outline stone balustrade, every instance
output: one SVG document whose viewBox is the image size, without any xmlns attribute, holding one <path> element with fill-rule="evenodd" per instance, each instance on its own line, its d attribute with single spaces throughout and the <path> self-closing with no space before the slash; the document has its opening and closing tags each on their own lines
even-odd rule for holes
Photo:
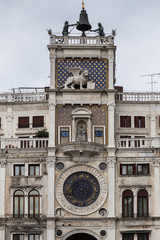
<svg viewBox="0 0 160 240">
<path fill-rule="evenodd" d="M 31 102 L 46 101 L 47 99 L 47 93 L 45 92 L 39 92 L 35 93 L 4 93 L 0 94 L 0 100 L 1 104 L 3 101 L 3 103 L 8 102 L 19 102 L 17 103 L 24 102 Z"/>
<path fill-rule="evenodd" d="M 0 148 L 3 149 L 18 149 L 35 148 L 44 148 L 48 147 L 48 138 L 22 138 L 24 139 L 20 138 L 5 138 L 3 139 L 4 138 L 0 139 Z"/>
<path fill-rule="evenodd" d="M 58 36 L 53 35 L 50 39 L 50 44 L 60 44 L 77 45 L 114 45 L 114 37 L 111 35 L 105 36 L 107 37 L 91 36 L 62 36 Z"/>
<path fill-rule="evenodd" d="M 116 95 L 116 102 L 160 102 L 160 92 L 141 92 L 143 93 L 139 92 L 118 92 Z"/>
<path fill-rule="evenodd" d="M 44 148 L 48 147 L 48 138 L 1 138 L 0 141 L 0 148 L 3 149 L 17 149 L 36 148 Z M 159 148 L 160 146 L 160 138 L 122 138 L 124 139 L 120 139 L 116 140 L 116 147 L 120 149 L 135 148 Z M 102 144 L 92 143 L 94 142 L 90 143 L 84 142 L 86 143 L 79 143 L 76 142 L 72 143 L 60 145 L 59 146 L 59 147 L 64 148 L 69 146 L 72 148 L 77 145 L 81 147 L 83 151 L 88 151 L 88 150 L 95 151 L 95 148 L 99 150 L 99 148 L 102 148 Z M 94 150 L 93 149 L 94 146 Z"/>
<path fill-rule="evenodd" d="M 121 139 L 116 140 L 116 147 L 121 149 L 121 148 L 125 149 L 126 148 L 159 148 L 160 146 L 160 138 L 125 138 Z"/>
</svg>

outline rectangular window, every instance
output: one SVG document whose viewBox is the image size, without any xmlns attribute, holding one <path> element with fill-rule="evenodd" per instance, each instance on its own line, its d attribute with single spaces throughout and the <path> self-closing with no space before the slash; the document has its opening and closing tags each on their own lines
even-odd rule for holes
<svg viewBox="0 0 160 240">
<path fill-rule="evenodd" d="M 149 164 L 137 164 L 137 175 L 148 175 L 149 173 Z"/>
<path fill-rule="evenodd" d="M 29 128 L 29 117 L 18 117 L 18 128 Z"/>
<path fill-rule="evenodd" d="M 120 174 L 123 175 L 135 175 L 135 171 L 136 165 L 134 164 L 120 164 Z"/>
<path fill-rule="evenodd" d="M 0 120 L 0 130 L 2 125 L 1 124 L 1 117 Z"/>
<path fill-rule="evenodd" d="M 13 240 L 24 240 L 24 235 L 22 234 L 14 234 L 13 236 Z"/>
<path fill-rule="evenodd" d="M 69 127 L 61 127 L 60 130 L 60 144 L 64 144 L 69 142 Z"/>
<path fill-rule="evenodd" d="M 40 174 L 40 165 L 38 164 L 32 164 L 34 165 L 29 165 L 29 176 L 39 176 Z"/>
<path fill-rule="evenodd" d="M 33 116 L 33 129 L 35 127 L 36 128 L 40 127 L 44 127 L 44 116 Z"/>
<path fill-rule="evenodd" d="M 40 239 L 40 235 L 38 234 L 29 234 L 28 240 L 39 240 Z"/>
<path fill-rule="evenodd" d="M 135 116 L 134 118 L 134 122 L 135 128 L 145 128 L 145 117 L 143 116 Z"/>
<path fill-rule="evenodd" d="M 136 239 L 141 240 L 149 240 L 149 234 L 147 233 L 141 233 L 140 235 L 139 233 L 137 237 L 139 237 Z"/>
<path fill-rule="evenodd" d="M 95 127 L 94 130 L 94 139 L 95 143 L 105 144 L 104 143 L 104 128 L 102 127 Z"/>
<path fill-rule="evenodd" d="M 120 116 L 120 127 L 129 128 L 131 128 L 131 116 Z"/>
<path fill-rule="evenodd" d="M 14 176 L 24 176 L 25 174 L 25 165 L 23 164 L 21 165 L 14 165 Z"/>
<path fill-rule="evenodd" d="M 134 240 L 134 234 L 126 233 L 128 234 L 123 234 L 122 240 Z"/>
</svg>

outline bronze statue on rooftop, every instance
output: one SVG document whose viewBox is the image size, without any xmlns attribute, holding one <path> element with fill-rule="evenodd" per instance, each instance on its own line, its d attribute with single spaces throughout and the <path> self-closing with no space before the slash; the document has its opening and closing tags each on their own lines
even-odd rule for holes
<svg viewBox="0 0 160 240">
<path fill-rule="evenodd" d="M 98 32 L 100 37 L 104 37 L 105 36 L 104 29 L 101 23 L 98 23 L 98 29 L 92 30 L 89 31 L 94 32 Z"/>
<path fill-rule="evenodd" d="M 65 22 L 62 33 L 63 36 L 68 36 L 69 32 L 68 33 L 69 27 L 78 25 L 76 24 L 69 24 L 68 21 L 65 21 Z"/>
</svg>

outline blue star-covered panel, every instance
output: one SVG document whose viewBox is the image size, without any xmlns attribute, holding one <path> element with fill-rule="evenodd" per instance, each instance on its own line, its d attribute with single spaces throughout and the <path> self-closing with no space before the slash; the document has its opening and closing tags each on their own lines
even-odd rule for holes
<svg viewBox="0 0 160 240">
<path fill-rule="evenodd" d="M 105 89 L 107 88 L 108 76 L 108 69 L 107 60 L 87 60 L 73 59 L 75 60 L 69 59 L 57 59 L 57 63 L 56 68 L 57 66 L 56 73 L 56 78 L 57 86 L 63 86 L 69 76 L 72 76 L 72 74 L 67 71 L 67 68 L 74 67 L 80 67 L 83 69 L 88 69 L 89 73 L 89 77 L 88 81 L 95 82 L 95 88 L 98 89 Z"/>
</svg>

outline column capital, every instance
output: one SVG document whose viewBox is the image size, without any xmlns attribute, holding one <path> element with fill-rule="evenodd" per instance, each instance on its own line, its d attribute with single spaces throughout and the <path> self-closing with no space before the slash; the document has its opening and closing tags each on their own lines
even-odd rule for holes
<svg viewBox="0 0 160 240">
<path fill-rule="evenodd" d="M 55 110 L 56 104 L 55 102 L 50 102 L 49 105 L 49 109 L 51 110 Z"/>
<path fill-rule="evenodd" d="M 4 168 L 6 166 L 7 162 L 6 160 L 0 160 L 0 168 Z"/>
<path fill-rule="evenodd" d="M 47 159 L 47 160 L 48 167 L 52 167 L 51 168 L 55 167 L 56 157 L 52 156 L 48 156 Z"/>
<path fill-rule="evenodd" d="M 114 157 L 107 157 L 108 166 L 110 167 L 114 167 L 116 163 L 116 158 Z"/>
<path fill-rule="evenodd" d="M 155 167 L 159 167 L 160 161 L 160 159 L 153 159 L 153 166 Z"/>
</svg>

